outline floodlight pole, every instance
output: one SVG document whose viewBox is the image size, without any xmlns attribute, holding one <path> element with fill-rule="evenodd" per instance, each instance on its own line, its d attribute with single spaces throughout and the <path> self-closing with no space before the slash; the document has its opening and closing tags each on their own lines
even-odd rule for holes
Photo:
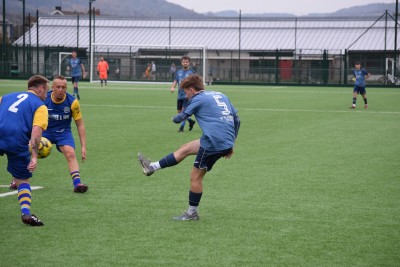
<svg viewBox="0 0 400 267">
<path fill-rule="evenodd" d="M 397 55 L 397 37 L 398 19 L 398 0 L 396 0 L 395 21 L 395 28 L 394 45 L 394 57 L 395 73 L 396 71 L 398 62 Z M 392 74 L 395 75 L 396 75 L 396 73 Z"/>
<path fill-rule="evenodd" d="M 91 58 L 91 51 L 92 35 L 91 19 L 92 15 L 91 17 L 92 9 L 92 3 L 96 1 L 97 0 L 89 0 L 89 44 L 88 51 L 90 56 L 89 55 L 88 63 L 89 69 L 91 65 L 90 57 Z M 91 69 L 90 72 L 92 71 Z"/>
<path fill-rule="evenodd" d="M 1 54 L 2 62 L 2 75 L 5 75 L 6 71 L 5 71 L 6 53 L 6 35 L 7 31 L 6 24 L 6 18 L 5 20 L 6 14 L 6 5 L 5 0 L 3 0 L 3 6 L 2 15 L 3 13 L 2 26 L 2 34 L 2 56 Z"/>
<path fill-rule="evenodd" d="M 238 80 L 240 84 L 241 78 L 241 64 L 240 66 L 241 58 L 241 30 L 242 14 L 240 9 L 239 11 L 239 40 L 238 49 L 239 47 L 238 60 L 239 75 Z"/>
<path fill-rule="evenodd" d="M 22 23 L 23 25 L 22 26 L 23 42 L 23 73 L 25 76 L 25 22 L 26 24 L 25 19 L 25 0 L 20 0 L 18 1 L 22 1 L 23 7 L 23 11 L 22 16 L 23 14 Z"/>
<path fill-rule="evenodd" d="M 37 25 L 36 30 L 36 39 L 37 45 L 36 43 L 37 53 L 37 57 L 36 62 L 37 64 L 36 73 L 40 73 L 39 70 L 39 66 L 40 68 L 39 63 L 39 10 L 36 10 L 36 21 Z"/>
<path fill-rule="evenodd" d="M 93 43 L 97 42 L 95 41 L 96 33 L 96 16 L 95 7 L 93 7 Z"/>
</svg>

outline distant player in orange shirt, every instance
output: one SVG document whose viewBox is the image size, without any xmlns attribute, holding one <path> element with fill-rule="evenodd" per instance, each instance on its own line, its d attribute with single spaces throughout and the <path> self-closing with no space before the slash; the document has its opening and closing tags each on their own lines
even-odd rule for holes
<svg viewBox="0 0 400 267">
<path fill-rule="evenodd" d="M 100 60 L 97 67 L 97 73 L 99 76 L 101 82 L 101 86 L 103 86 L 103 82 L 104 80 L 106 87 L 107 85 L 107 77 L 109 72 L 109 68 L 108 64 L 104 59 L 103 57 L 100 57 Z"/>
</svg>

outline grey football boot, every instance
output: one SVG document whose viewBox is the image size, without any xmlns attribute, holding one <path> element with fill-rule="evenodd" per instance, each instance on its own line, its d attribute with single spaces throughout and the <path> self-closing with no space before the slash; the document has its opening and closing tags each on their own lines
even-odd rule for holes
<svg viewBox="0 0 400 267">
<path fill-rule="evenodd" d="M 143 172 L 146 176 L 151 176 L 155 171 L 150 165 L 151 161 L 150 160 L 145 158 L 141 153 L 138 153 L 138 160 L 142 168 Z"/>
<path fill-rule="evenodd" d="M 173 218 L 173 220 L 182 221 L 189 221 L 191 220 L 196 221 L 200 219 L 200 218 L 197 212 L 195 212 L 191 215 L 188 214 L 186 210 L 182 215 L 178 216 Z"/>
</svg>

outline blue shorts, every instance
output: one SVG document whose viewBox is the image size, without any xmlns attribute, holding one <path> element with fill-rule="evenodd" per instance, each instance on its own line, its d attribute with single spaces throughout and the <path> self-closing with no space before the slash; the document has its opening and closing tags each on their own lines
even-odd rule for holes
<svg viewBox="0 0 400 267">
<path fill-rule="evenodd" d="M 354 92 L 358 94 L 365 95 L 366 93 L 366 91 L 365 86 L 354 85 L 353 93 Z"/>
<path fill-rule="evenodd" d="M 73 136 L 71 131 L 69 130 L 65 130 L 61 132 L 54 132 L 44 131 L 42 135 L 48 139 L 54 145 L 56 145 L 58 151 L 62 152 L 61 151 L 59 147 L 62 146 L 67 145 L 73 147 L 75 150 L 75 144 Z"/>
<path fill-rule="evenodd" d="M 227 155 L 231 152 L 232 148 L 231 148 L 224 150 L 215 152 L 211 152 L 204 149 L 201 146 L 198 152 L 193 166 L 199 169 L 205 169 L 210 172 L 212 168 L 216 161 L 223 157 Z"/>
<path fill-rule="evenodd" d="M 28 148 L 26 151 L 18 153 L 13 153 L 6 151 L 0 150 L 0 155 L 2 155 L 6 154 L 8 159 L 7 171 L 15 178 L 23 180 L 28 179 L 32 177 L 32 174 L 27 168 L 30 162 L 30 158 L 31 156 Z"/>
<path fill-rule="evenodd" d="M 182 110 L 182 109 L 187 107 L 188 101 L 188 99 L 186 98 L 182 99 L 177 99 L 177 110 Z"/>
<path fill-rule="evenodd" d="M 71 77 L 72 84 L 76 83 L 74 82 L 78 83 L 81 77 L 82 76 L 75 76 Z"/>
</svg>

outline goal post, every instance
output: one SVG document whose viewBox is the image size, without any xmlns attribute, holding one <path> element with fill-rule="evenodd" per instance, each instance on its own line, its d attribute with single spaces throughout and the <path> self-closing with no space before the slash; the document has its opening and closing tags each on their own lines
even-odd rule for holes
<svg viewBox="0 0 400 267">
<path fill-rule="evenodd" d="M 70 52 L 59 52 L 59 56 L 58 61 L 59 64 L 58 69 L 58 74 L 63 76 L 69 79 L 71 78 L 70 72 L 68 71 L 67 70 L 68 63 L 72 53 Z"/>
<path fill-rule="evenodd" d="M 89 71 L 90 83 L 99 79 L 97 72 L 97 65 L 101 56 L 108 62 L 109 70 L 108 81 L 139 82 L 155 82 L 159 83 L 172 82 L 174 78 L 174 74 L 170 72 L 172 63 L 179 69 L 181 65 L 180 60 L 182 56 L 189 56 L 191 60 L 191 67 L 196 73 L 202 77 L 205 83 L 207 62 L 206 64 L 206 57 L 207 47 L 201 45 L 197 46 L 193 45 L 158 45 L 136 44 L 121 44 L 99 43 L 93 43 L 91 47 L 90 60 L 90 69 Z"/>
</svg>

